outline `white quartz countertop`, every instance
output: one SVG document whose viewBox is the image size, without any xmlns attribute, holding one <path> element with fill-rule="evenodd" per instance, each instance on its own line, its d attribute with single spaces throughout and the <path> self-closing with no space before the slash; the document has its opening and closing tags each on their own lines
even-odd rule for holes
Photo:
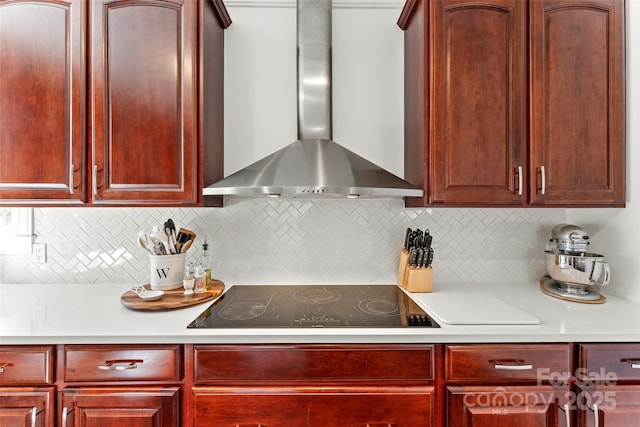
<svg viewBox="0 0 640 427">
<path fill-rule="evenodd" d="M 558 342 L 640 342 L 640 304 L 609 296 L 605 304 L 583 304 L 556 299 L 542 293 L 537 282 L 520 284 L 436 284 L 432 293 L 415 293 L 410 295 L 428 312 L 430 304 L 444 300 L 469 302 L 469 294 L 479 295 L 478 303 L 487 305 L 486 310 L 496 310 L 491 303 L 496 300 L 539 320 L 539 324 L 505 325 L 476 325 L 440 323 L 440 328 L 407 327 L 403 328 L 303 328 L 187 329 L 187 325 L 210 305 L 211 301 L 187 308 L 165 311 L 134 311 L 121 304 L 120 297 L 131 284 L 0 284 L 0 344 L 103 344 L 154 343 L 158 344 L 179 343 L 409 343 Z"/>
</svg>

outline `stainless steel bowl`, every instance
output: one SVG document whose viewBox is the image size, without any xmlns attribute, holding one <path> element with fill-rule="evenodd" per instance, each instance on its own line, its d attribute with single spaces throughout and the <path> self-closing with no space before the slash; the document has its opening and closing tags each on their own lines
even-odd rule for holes
<svg viewBox="0 0 640 427">
<path fill-rule="evenodd" d="M 604 261 L 604 256 L 599 254 L 591 253 L 584 253 L 580 254 L 570 253 L 559 250 L 549 250 L 545 252 L 545 258 L 547 271 L 552 278 L 558 282 L 573 285 L 578 285 L 586 287 L 594 285 L 604 286 L 608 284 L 610 279 L 610 271 L 609 264 Z"/>
</svg>

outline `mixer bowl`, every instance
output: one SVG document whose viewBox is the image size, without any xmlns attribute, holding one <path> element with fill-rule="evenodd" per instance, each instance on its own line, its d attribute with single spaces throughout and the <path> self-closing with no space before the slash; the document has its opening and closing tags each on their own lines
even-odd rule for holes
<svg viewBox="0 0 640 427">
<path fill-rule="evenodd" d="M 603 286 L 609 284 L 610 274 L 609 264 L 603 261 L 605 256 L 593 253 L 584 253 L 578 254 L 557 250 L 546 250 L 545 257 L 547 271 L 551 278 L 560 283 L 576 286 L 587 287 L 594 285 Z"/>
</svg>

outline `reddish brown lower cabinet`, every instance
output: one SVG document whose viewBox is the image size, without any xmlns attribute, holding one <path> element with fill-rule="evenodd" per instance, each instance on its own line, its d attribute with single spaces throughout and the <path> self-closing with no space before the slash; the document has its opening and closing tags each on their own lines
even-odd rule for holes
<svg viewBox="0 0 640 427">
<path fill-rule="evenodd" d="M 55 391 L 54 387 L 0 387 L 0 426 L 5 427 L 54 427 L 54 401 Z"/>
<path fill-rule="evenodd" d="M 428 386 L 420 387 L 273 387 L 194 387 L 195 409 L 195 426 L 285 426 L 292 427 L 325 426 L 392 426 L 396 427 L 433 426 L 434 388 Z"/>
<path fill-rule="evenodd" d="M 53 369 L 54 363 L 54 346 L 0 346 L 0 427 L 53 427 L 55 416 L 55 394 Z"/>
<path fill-rule="evenodd" d="M 573 415 L 569 377 L 573 352 L 571 344 L 470 344 L 466 345 L 448 345 L 445 352 L 446 412 L 446 427 L 489 427 L 516 426 L 539 427 L 572 427 L 571 419 Z"/>
<path fill-rule="evenodd" d="M 619 386 L 597 386 L 591 387 L 587 386 L 578 388 L 576 403 L 578 409 L 577 426 L 582 427 L 630 427 L 640 425 L 640 385 L 621 385 Z"/>
<path fill-rule="evenodd" d="M 577 411 L 577 427 L 628 427 L 640 425 L 640 343 L 593 343 L 578 345 L 578 366 L 576 382 L 577 386 L 575 404 Z"/>
<path fill-rule="evenodd" d="M 488 427 L 519 426 L 542 427 L 570 426 L 571 411 L 568 406 L 570 399 L 569 386 L 559 389 L 548 386 L 495 386 L 447 387 L 446 397 L 447 405 L 447 427 Z"/>
<path fill-rule="evenodd" d="M 436 426 L 436 397 L 434 382 L 434 354 L 437 346 L 408 344 L 398 345 L 381 344 L 377 345 L 250 345 L 194 346 L 194 386 L 192 390 L 194 421 L 195 427 L 214 426 L 256 426 L 319 427 L 325 426 L 358 427 L 366 426 L 423 427 Z"/>
<path fill-rule="evenodd" d="M 485 344 L 216 344 L 0 346 L 0 427 L 228 427 L 404 427 L 637 427 L 640 419 L 640 343 L 491 343 Z"/>
<path fill-rule="evenodd" d="M 182 425 L 181 398 L 182 394 L 184 346 L 180 345 L 67 345 L 58 347 L 58 367 L 61 379 L 58 391 L 58 418 L 60 427 L 108 427 L 112 426 L 143 427 L 177 427 Z"/>
<path fill-rule="evenodd" d="M 60 392 L 59 401 L 61 427 L 90 427 L 94 426 L 107 427 L 180 427 L 180 395 L 178 387 L 142 387 L 92 387 L 66 388 Z"/>
</svg>

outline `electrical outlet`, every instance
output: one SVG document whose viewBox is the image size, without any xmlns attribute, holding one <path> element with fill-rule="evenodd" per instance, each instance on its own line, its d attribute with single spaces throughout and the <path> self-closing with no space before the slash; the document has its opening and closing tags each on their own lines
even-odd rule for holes
<svg viewBox="0 0 640 427">
<path fill-rule="evenodd" d="M 32 246 L 32 260 L 35 264 L 40 265 L 46 263 L 46 244 L 44 243 L 34 243 Z"/>
</svg>

